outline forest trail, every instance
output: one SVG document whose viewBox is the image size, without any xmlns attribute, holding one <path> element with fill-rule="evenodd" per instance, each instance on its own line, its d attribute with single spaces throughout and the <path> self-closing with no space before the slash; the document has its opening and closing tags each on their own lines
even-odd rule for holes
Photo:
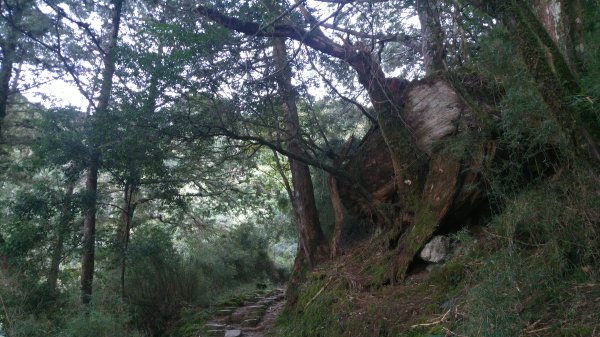
<svg viewBox="0 0 600 337">
<path fill-rule="evenodd" d="M 263 296 L 259 296 L 255 298 L 244 302 L 243 306 L 222 309 L 210 322 L 206 324 L 206 334 L 197 336 L 200 337 L 208 336 L 211 337 L 262 337 L 272 329 L 278 314 L 284 308 L 285 304 L 284 289 L 277 289 Z"/>
</svg>

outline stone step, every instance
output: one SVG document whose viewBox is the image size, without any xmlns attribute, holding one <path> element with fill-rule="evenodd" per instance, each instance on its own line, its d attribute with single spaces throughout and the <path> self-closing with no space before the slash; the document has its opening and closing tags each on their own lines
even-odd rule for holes
<svg viewBox="0 0 600 337">
<path fill-rule="evenodd" d="M 244 320 L 244 318 L 245 314 L 242 312 L 234 312 L 230 315 L 229 322 L 231 323 L 235 323 L 233 324 L 240 323 Z"/>
<path fill-rule="evenodd" d="M 210 323 L 205 324 L 206 327 L 211 330 L 223 330 L 223 332 L 226 328 L 226 325 L 224 324 L 218 323 L 214 323 L 210 322 Z"/>
<path fill-rule="evenodd" d="M 217 315 L 220 316 L 227 316 L 231 314 L 234 310 L 232 309 L 221 309 L 217 311 Z"/>
<path fill-rule="evenodd" d="M 242 331 L 240 330 L 235 329 L 233 330 L 227 330 L 225 333 L 224 337 L 238 337 L 242 336 Z"/>
<path fill-rule="evenodd" d="M 245 307 L 251 310 L 262 310 L 266 308 L 267 307 L 263 304 L 257 304 L 248 306 Z"/>
<path fill-rule="evenodd" d="M 224 331 L 226 330 L 207 330 L 206 332 L 206 336 L 211 337 L 224 337 L 226 332 Z M 205 335 L 201 335 L 197 337 L 202 337 Z"/>
<path fill-rule="evenodd" d="M 251 319 L 247 319 L 242 322 L 242 326 L 245 327 L 253 327 L 257 326 L 260 322 L 260 319 L 258 318 L 253 318 Z"/>
</svg>

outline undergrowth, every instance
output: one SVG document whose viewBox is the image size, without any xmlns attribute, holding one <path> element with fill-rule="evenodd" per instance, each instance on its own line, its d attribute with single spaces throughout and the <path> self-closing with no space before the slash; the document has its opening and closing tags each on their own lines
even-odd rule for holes
<svg viewBox="0 0 600 337">
<path fill-rule="evenodd" d="M 278 321 L 277 336 L 415 336 L 424 337 L 443 336 L 589 336 L 600 328 L 600 230 L 598 225 L 600 217 L 600 197 L 591 177 L 585 169 L 574 169 L 554 178 L 525 187 L 507 202 L 503 211 L 494 216 L 484 228 L 465 229 L 452 236 L 454 251 L 452 259 L 428 272 L 415 275 L 403 284 L 385 286 L 375 289 L 359 289 L 350 287 L 343 277 L 344 259 L 334 262 L 309 275 L 306 282 L 301 286 L 298 303 L 283 314 Z M 349 253 L 361 255 L 360 249 Z"/>
</svg>

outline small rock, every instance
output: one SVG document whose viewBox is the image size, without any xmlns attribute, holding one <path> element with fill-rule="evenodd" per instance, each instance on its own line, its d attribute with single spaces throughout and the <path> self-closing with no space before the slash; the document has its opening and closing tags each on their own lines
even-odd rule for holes
<svg viewBox="0 0 600 337">
<path fill-rule="evenodd" d="M 420 257 L 424 260 L 429 262 L 438 263 L 444 261 L 448 257 L 449 251 L 449 242 L 448 238 L 444 236 L 439 235 L 432 238 L 430 242 L 427 243 L 420 253 Z"/>
<path fill-rule="evenodd" d="M 242 334 L 241 330 L 227 330 L 225 333 L 224 337 L 240 337 Z"/>
</svg>

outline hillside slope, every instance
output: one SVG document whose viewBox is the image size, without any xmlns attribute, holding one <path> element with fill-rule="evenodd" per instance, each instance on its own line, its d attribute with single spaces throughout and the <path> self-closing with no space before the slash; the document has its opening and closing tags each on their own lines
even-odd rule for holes
<svg viewBox="0 0 600 337">
<path fill-rule="evenodd" d="M 449 235 L 451 250 L 445 262 L 436 264 L 419 260 L 414 262 L 405 281 L 397 284 L 381 283 L 382 275 L 389 274 L 389 264 L 385 263 L 388 250 L 384 232 L 376 235 L 353 247 L 348 247 L 345 255 L 307 274 L 304 282 L 298 290 L 298 301 L 279 318 L 277 336 L 558 336 L 597 336 L 600 332 L 600 284 L 598 280 L 600 255 L 600 189 L 591 177 L 575 172 L 563 173 L 526 188 L 508 202 L 502 211 L 487 219 L 484 226 L 465 227 Z"/>
</svg>

